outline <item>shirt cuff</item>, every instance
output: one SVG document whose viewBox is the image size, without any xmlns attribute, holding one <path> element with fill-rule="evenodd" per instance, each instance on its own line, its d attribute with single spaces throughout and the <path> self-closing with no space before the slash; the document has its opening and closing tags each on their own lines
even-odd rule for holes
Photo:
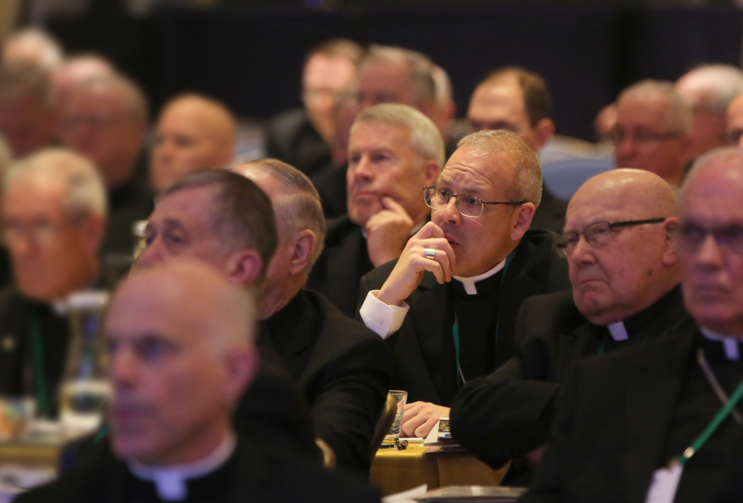
<svg viewBox="0 0 743 503">
<path fill-rule="evenodd" d="M 369 292 L 360 310 L 360 314 L 365 325 L 384 339 L 395 332 L 399 330 L 410 307 L 404 301 L 402 306 L 391 306 L 386 304 L 378 299 L 379 290 L 374 290 Z"/>
</svg>

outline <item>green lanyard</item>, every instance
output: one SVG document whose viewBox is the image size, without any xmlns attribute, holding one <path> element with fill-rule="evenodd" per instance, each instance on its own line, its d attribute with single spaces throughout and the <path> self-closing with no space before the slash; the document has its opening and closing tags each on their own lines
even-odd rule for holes
<svg viewBox="0 0 743 503">
<path fill-rule="evenodd" d="M 727 403 L 721 408 L 702 433 L 692 444 L 691 446 L 684 450 L 683 454 L 671 460 L 672 465 L 675 462 L 683 466 L 706 442 L 714 433 L 720 425 L 727 417 L 735 406 L 743 396 L 743 382 L 742 380 Z"/>
<path fill-rule="evenodd" d="M 45 371 L 43 341 L 40 324 L 36 310 L 31 312 L 31 333 L 32 351 L 33 377 L 37 404 L 37 409 L 36 413 L 37 417 L 48 417 L 49 411 L 49 402 Z"/>
<path fill-rule="evenodd" d="M 454 321 L 452 329 L 452 333 L 454 341 L 458 378 L 458 384 L 460 388 L 462 384 L 466 383 L 461 367 L 460 358 L 460 348 L 459 329 L 457 315 L 455 309 L 454 316 Z M 501 282 L 501 287 L 502 287 L 506 274 L 507 269 L 516 252 L 515 250 L 509 254 L 505 260 Z M 498 330 L 500 322 L 500 316 L 499 316 L 496 323 L 495 339 L 497 345 L 498 335 Z"/>
</svg>

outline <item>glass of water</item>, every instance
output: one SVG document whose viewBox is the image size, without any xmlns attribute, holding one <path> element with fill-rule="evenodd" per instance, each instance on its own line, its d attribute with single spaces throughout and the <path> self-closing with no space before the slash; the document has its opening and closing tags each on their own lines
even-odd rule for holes
<svg viewBox="0 0 743 503">
<path fill-rule="evenodd" d="M 397 400 L 397 411 L 395 417 L 395 419 L 389 432 L 385 437 L 384 443 L 393 443 L 400 438 L 402 420 L 408 395 L 407 391 L 395 390 L 390 390 L 389 393 Z"/>
</svg>

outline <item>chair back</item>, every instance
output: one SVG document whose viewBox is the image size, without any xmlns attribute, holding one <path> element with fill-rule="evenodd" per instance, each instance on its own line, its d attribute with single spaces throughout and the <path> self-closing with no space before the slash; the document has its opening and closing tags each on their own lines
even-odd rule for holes
<svg viewBox="0 0 743 503">
<path fill-rule="evenodd" d="M 370 451 L 372 461 L 376 454 L 376 453 L 393 424 L 397 411 L 397 401 L 392 394 L 388 393 L 387 398 L 383 412 L 375 428 L 371 442 L 371 447 Z"/>
<path fill-rule="evenodd" d="M 575 159 L 563 161 L 553 162 L 542 165 L 542 175 L 544 188 L 563 201 L 568 202 L 576 191 L 590 178 L 601 173 L 608 171 L 614 168 L 614 161 L 611 159 Z"/>
</svg>

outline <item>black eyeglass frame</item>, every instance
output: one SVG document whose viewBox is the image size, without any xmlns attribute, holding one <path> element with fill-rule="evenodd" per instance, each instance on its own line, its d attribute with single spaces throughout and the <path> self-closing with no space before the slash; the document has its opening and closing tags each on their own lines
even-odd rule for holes
<svg viewBox="0 0 743 503">
<path fill-rule="evenodd" d="M 667 218 L 655 218 L 651 219 L 628 221 L 624 221 L 612 223 L 601 221 L 586 226 L 586 228 L 594 226 L 598 224 L 608 224 L 609 230 L 613 230 L 618 227 L 626 227 L 639 225 L 660 223 L 664 222 Z M 566 236 L 571 235 L 575 235 L 579 239 L 581 235 L 585 235 L 585 227 L 583 232 L 570 232 L 561 234 L 556 242 L 556 247 L 565 250 L 569 244 L 567 241 Z"/>
<path fill-rule="evenodd" d="M 458 197 L 465 197 L 475 199 L 483 205 L 511 205 L 516 206 L 522 205 L 529 201 L 515 202 L 492 202 L 484 201 L 478 197 L 465 194 L 456 194 L 450 193 L 449 199 L 444 207 L 449 204 L 452 197 L 455 198 L 457 208 L 459 206 Z M 427 191 L 431 189 L 436 190 L 440 192 L 444 191 L 448 191 L 448 189 L 440 189 L 435 185 L 431 186 L 423 187 L 424 195 L 424 200 L 429 208 L 434 209 L 440 209 L 432 206 L 426 198 Z M 482 210 L 480 214 L 481 215 L 473 216 L 459 212 L 464 216 L 471 218 L 477 218 L 482 215 Z M 482 206 L 482 209 L 484 212 L 484 206 Z"/>
</svg>

